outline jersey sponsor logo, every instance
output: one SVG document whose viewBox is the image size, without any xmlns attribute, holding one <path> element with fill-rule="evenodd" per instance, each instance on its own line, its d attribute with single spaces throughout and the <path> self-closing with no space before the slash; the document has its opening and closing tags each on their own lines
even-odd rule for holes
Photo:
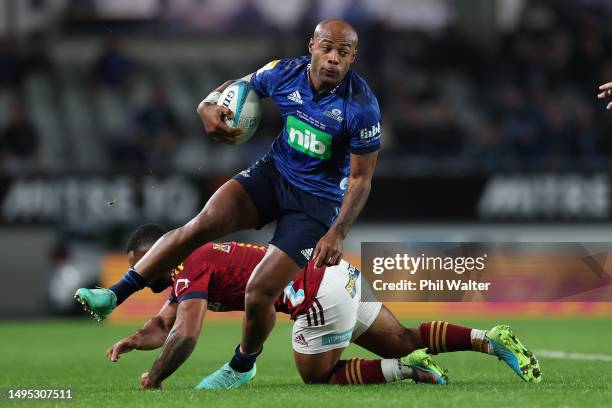
<svg viewBox="0 0 612 408">
<path fill-rule="evenodd" d="M 339 122 L 342 122 L 344 118 L 342 116 L 342 111 L 339 109 L 335 108 L 330 111 L 326 111 L 324 115 L 330 118 Z"/>
<path fill-rule="evenodd" d="M 230 253 L 231 249 L 231 246 L 228 244 L 217 243 L 213 243 L 213 244 L 212 248 L 215 250 L 222 251 L 228 253 Z"/>
<path fill-rule="evenodd" d="M 288 95 L 287 98 L 290 100 L 299 104 L 303 104 L 300 93 L 296 90 Z"/>
<path fill-rule="evenodd" d="M 273 60 L 258 70 L 257 69 L 256 75 L 258 75 L 263 72 L 269 70 L 273 69 L 278 63 L 281 60 Z"/>
<path fill-rule="evenodd" d="M 184 268 L 183 262 L 171 271 L 171 279 L 174 281 L 176 277 Z"/>
<path fill-rule="evenodd" d="M 356 285 L 357 280 L 361 272 L 354 267 L 355 266 L 349 265 L 348 274 L 348 280 L 346 285 L 345 288 L 351 297 L 352 298 L 354 298 L 357 290 Z"/>
<path fill-rule="evenodd" d="M 327 161 L 331 156 L 332 136 L 326 133 L 312 127 L 293 116 L 287 116 L 286 127 L 286 131 L 288 135 L 288 142 L 291 147 L 312 157 Z"/>
<path fill-rule="evenodd" d="M 299 334 L 294 337 L 294 342 L 297 344 L 304 345 L 302 346 L 309 347 L 309 345 L 303 334 Z"/>
<path fill-rule="evenodd" d="M 353 328 L 352 328 L 344 332 L 328 334 L 323 336 L 322 341 L 323 346 L 343 343 L 350 340 L 353 332 Z"/>
<path fill-rule="evenodd" d="M 359 133 L 360 139 L 364 140 L 369 139 L 375 138 L 378 135 L 380 135 L 380 122 L 375 123 L 377 124 L 371 126 L 370 128 L 366 128 L 362 129 Z"/>
<path fill-rule="evenodd" d="M 188 288 L 190 282 L 189 279 L 183 278 L 179 279 L 177 279 L 175 283 L 175 292 L 177 295 Z M 183 284 L 182 288 L 181 285 L 181 284 Z"/>
<path fill-rule="evenodd" d="M 307 259 L 305 260 L 310 260 L 311 257 L 313 252 L 313 248 L 307 248 L 309 249 L 304 249 L 301 251 L 302 255 Z"/>
<path fill-rule="evenodd" d="M 287 300 L 291 303 L 293 307 L 300 305 L 305 299 L 305 293 L 303 289 L 300 289 L 296 292 L 293 287 L 294 282 L 291 280 L 284 290 L 284 297 L 285 303 Z"/>
</svg>

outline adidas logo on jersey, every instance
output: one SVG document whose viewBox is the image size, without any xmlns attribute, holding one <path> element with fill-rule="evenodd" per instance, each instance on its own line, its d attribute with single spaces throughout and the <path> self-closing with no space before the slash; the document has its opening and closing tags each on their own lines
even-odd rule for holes
<svg viewBox="0 0 612 408">
<path fill-rule="evenodd" d="M 287 98 L 290 100 L 299 104 L 303 104 L 300 93 L 296 90 L 288 95 Z"/>
<path fill-rule="evenodd" d="M 302 255 L 307 259 L 305 260 L 310 260 L 311 257 L 313 252 L 313 248 L 307 248 L 309 249 L 304 249 L 301 251 Z"/>
</svg>

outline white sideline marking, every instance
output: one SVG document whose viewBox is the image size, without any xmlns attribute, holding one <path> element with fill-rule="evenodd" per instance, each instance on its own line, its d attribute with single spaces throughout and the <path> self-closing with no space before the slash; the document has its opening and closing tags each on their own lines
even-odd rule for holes
<svg viewBox="0 0 612 408">
<path fill-rule="evenodd" d="M 595 354 L 573 353 L 561 351 L 551 350 L 534 350 L 535 357 L 543 357 L 560 359 L 575 360 L 602 361 L 608 362 L 612 362 L 612 355 L 600 354 Z"/>
</svg>

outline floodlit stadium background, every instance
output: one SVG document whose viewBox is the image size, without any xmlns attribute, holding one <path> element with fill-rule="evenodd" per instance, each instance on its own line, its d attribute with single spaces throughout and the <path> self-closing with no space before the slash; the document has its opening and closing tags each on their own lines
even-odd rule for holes
<svg viewBox="0 0 612 408">
<path fill-rule="evenodd" d="M 361 241 L 557 241 L 612 242 L 610 171 L 612 167 L 612 116 L 595 97 L 597 85 L 612 80 L 612 3 L 606 0 L 529 1 L 525 0 L 206 0 L 1 0 L 0 7 L 0 271 L 5 289 L 0 300 L 0 317 L 80 316 L 71 296 L 77 287 L 114 283 L 125 271 L 124 244 L 132 229 L 143 222 L 157 222 L 171 229 L 191 219 L 219 185 L 262 155 L 281 128 L 275 106 L 265 103 L 264 120 L 255 138 L 239 148 L 217 144 L 206 135 L 194 109 L 215 86 L 253 71 L 271 60 L 305 54 L 307 41 L 316 21 L 332 16 L 348 19 L 360 34 L 359 56 L 354 69 L 367 79 L 379 100 L 383 116 L 383 145 L 368 205 L 345 241 L 346 258 L 358 264 Z M 399 315 L 426 316 L 509 314 L 525 316 L 612 315 L 612 303 L 565 303 L 501 304 L 483 308 L 481 304 L 393 304 Z M 155 312 L 161 298 L 144 291 L 116 311 L 112 320 L 142 320 Z M 231 239 L 267 244 L 272 229 L 239 233 Z"/>
</svg>

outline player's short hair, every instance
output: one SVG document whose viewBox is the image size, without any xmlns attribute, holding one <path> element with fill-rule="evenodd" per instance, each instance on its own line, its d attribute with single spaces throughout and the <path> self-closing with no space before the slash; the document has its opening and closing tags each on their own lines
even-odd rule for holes
<svg viewBox="0 0 612 408">
<path fill-rule="evenodd" d="M 152 223 L 148 223 L 140 226 L 132 233 L 127 242 L 126 253 L 131 251 L 135 251 L 142 246 L 154 244 L 159 238 L 163 236 L 166 232 L 164 228 L 157 224 Z"/>
</svg>

